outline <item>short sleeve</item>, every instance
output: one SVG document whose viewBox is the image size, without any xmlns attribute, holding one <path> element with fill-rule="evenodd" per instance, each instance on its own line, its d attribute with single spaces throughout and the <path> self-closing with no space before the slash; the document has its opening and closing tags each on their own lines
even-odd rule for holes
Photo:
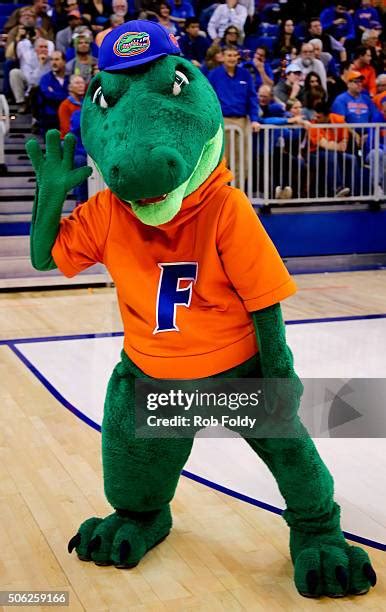
<svg viewBox="0 0 386 612">
<path fill-rule="evenodd" d="M 296 285 L 287 270 L 276 248 L 261 223 L 247 197 L 240 191 L 233 188 L 223 206 L 219 220 L 217 235 L 217 248 L 224 267 L 225 272 L 249 312 L 265 308 L 283 300 L 296 292 Z"/>
<path fill-rule="evenodd" d="M 99 262 L 103 262 L 104 250 L 110 224 L 112 204 L 109 189 L 97 194 L 73 210 L 70 216 L 61 220 L 59 232 L 52 251 L 52 255 L 57 266 L 65 276 L 70 277 Z"/>
</svg>

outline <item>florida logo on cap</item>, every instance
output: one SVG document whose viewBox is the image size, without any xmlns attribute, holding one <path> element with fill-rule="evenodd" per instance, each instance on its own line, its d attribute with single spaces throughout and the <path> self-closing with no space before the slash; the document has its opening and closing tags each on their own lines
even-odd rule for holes
<svg viewBox="0 0 386 612">
<path fill-rule="evenodd" d="M 149 49 L 150 45 L 150 37 L 148 33 L 144 32 L 125 32 L 119 37 L 115 43 L 113 48 L 113 52 L 117 55 L 121 57 L 126 57 L 140 54 L 145 52 Z"/>
</svg>

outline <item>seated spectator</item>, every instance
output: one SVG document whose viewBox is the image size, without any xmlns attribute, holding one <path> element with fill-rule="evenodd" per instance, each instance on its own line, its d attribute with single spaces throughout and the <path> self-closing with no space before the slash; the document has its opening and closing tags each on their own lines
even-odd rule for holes
<svg viewBox="0 0 386 612">
<path fill-rule="evenodd" d="M 386 130 L 381 128 L 379 147 L 370 151 L 366 160 L 366 161 L 370 166 L 370 172 L 371 182 L 373 185 L 375 195 L 382 198 L 386 193 Z M 381 107 L 382 113 L 382 117 L 384 124 L 386 121 L 386 96 L 382 101 Z M 375 172 L 376 164 L 376 159 L 378 156 L 378 180 Z"/>
<path fill-rule="evenodd" d="M 273 97 L 272 87 L 268 85 L 261 85 L 259 89 L 257 94 L 258 104 L 258 117 L 259 123 L 266 123 L 265 119 L 279 118 L 283 118 L 285 114 L 284 106 L 280 103 L 275 101 Z M 268 123 L 272 123 L 271 121 Z"/>
<path fill-rule="evenodd" d="M 0 93 L 0 176 L 4 176 L 8 173 L 7 167 L 5 162 L 4 147 L 5 137 L 9 130 L 9 107 L 5 96 Z"/>
<path fill-rule="evenodd" d="M 58 111 L 60 104 L 68 97 L 69 78 L 65 74 L 66 63 L 64 54 L 60 51 L 53 51 L 51 58 L 51 71 L 42 76 L 39 85 L 39 99 L 40 103 L 39 122 L 44 133 L 49 129 L 59 129 L 59 124 Z"/>
<path fill-rule="evenodd" d="M 385 56 L 383 49 L 383 45 L 379 38 L 380 32 L 375 29 L 370 30 L 365 30 L 362 35 L 361 41 L 363 46 L 371 51 L 372 61 L 371 59 L 371 64 L 374 68 L 377 74 L 384 72 Z"/>
<path fill-rule="evenodd" d="M 370 49 L 366 49 L 366 48 L 362 46 L 357 48 L 354 53 L 352 66 L 354 70 L 360 73 L 363 77 L 362 85 L 363 89 L 373 97 L 376 93 L 376 73 L 374 69 L 371 65 L 372 58 Z"/>
<path fill-rule="evenodd" d="M 97 34 L 94 41 L 97 46 L 100 47 L 106 35 L 115 28 L 124 23 L 124 19 L 123 16 L 112 14 L 109 19 L 109 27 L 103 30 Z"/>
<path fill-rule="evenodd" d="M 52 42 L 42 38 L 36 38 L 35 37 L 22 39 L 17 45 L 16 52 L 19 60 L 20 68 L 15 68 L 10 71 L 10 84 L 16 103 L 20 106 L 19 113 L 25 113 L 29 111 L 28 103 L 25 104 L 26 95 L 28 96 L 32 87 L 38 85 L 42 76 L 51 69 L 50 55 L 53 52 L 54 46 Z"/>
<path fill-rule="evenodd" d="M 301 83 L 301 80 L 303 76 L 302 71 L 298 64 L 292 63 L 287 66 L 285 73 L 285 79 L 281 79 L 274 87 L 273 91 L 275 98 L 285 104 L 286 104 L 288 100 L 298 99 L 302 99 L 304 88 Z"/>
<path fill-rule="evenodd" d="M 347 123 L 369 123 L 379 121 L 379 111 L 367 94 L 363 94 L 363 75 L 357 71 L 349 70 L 347 77 L 347 92 L 340 94 L 334 101 L 331 109 L 334 114 L 339 115 L 341 119 Z M 358 130 L 350 129 L 354 142 L 361 153 L 363 149 L 366 156 L 373 145 L 373 133 L 369 129 L 363 128 L 358 128 Z"/>
<path fill-rule="evenodd" d="M 320 19 L 323 27 L 348 50 L 348 49 L 352 49 L 355 42 L 355 28 L 353 19 L 348 11 L 348 5 L 346 0 L 335 0 L 334 5 L 323 10 L 320 15 Z"/>
<path fill-rule="evenodd" d="M 54 31 L 53 24 L 50 18 L 47 14 L 48 4 L 47 0 L 32 0 L 32 7 L 35 17 L 35 27 L 40 30 L 44 30 L 46 38 L 49 40 L 54 40 Z M 20 13 L 25 7 L 15 9 L 3 27 L 4 32 L 7 33 L 15 26 L 20 23 Z"/>
<path fill-rule="evenodd" d="M 308 30 L 307 41 L 317 38 L 322 42 L 324 51 L 330 53 L 336 57 L 339 53 L 339 58 L 342 62 L 347 60 L 347 53 L 344 46 L 337 40 L 332 36 L 324 31 L 319 17 L 314 17 L 310 19 L 308 26 Z"/>
<path fill-rule="evenodd" d="M 236 26 L 240 32 L 244 33 L 244 27 L 248 14 L 247 9 L 236 0 L 226 0 L 226 3 L 218 5 L 211 17 L 208 24 L 208 33 L 214 42 L 219 42 L 223 36 L 226 28 L 230 25 Z"/>
<path fill-rule="evenodd" d="M 67 13 L 68 25 L 67 27 L 57 32 L 56 37 L 56 49 L 60 51 L 65 55 L 68 49 L 72 44 L 73 35 L 76 28 L 82 24 L 82 20 L 80 12 L 78 10 L 74 10 Z"/>
<path fill-rule="evenodd" d="M 75 111 L 80 110 L 86 89 L 86 84 L 81 75 L 71 75 L 68 88 L 69 92 L 69 96 L 61 102 L 58 109 L 58 113 L 60 132 L 61 139 L 70 131 L 71 116 Z"/>
<path fill-rule="evenodd" d="M 182 53 L 185 58 L 189 60 L 199 68 L 203 64 L 206 54 L 210 46 L 210 43 L 208 39 L 200 34 L 199 20 L 195 17 L 191 17 L 186 20 L 185 25 L 185 34 L 181 36 L 178 42 Z"/>
<path fill-rule="evenodd" d="M 305 113 L 308 120 L 312 120 L 314 116 L 314 109 L 316 104 L 322 102 L 326 102 L 326 93 L 321 84 L 320 78 L 318 74 L 314 72 L 310 72 L 306 77 L 304 84 L 304 91 L 303 100 Z"/>
<path fill-rule="evenodd" d="M 360 8 L 357 9 L 354 14 L 354 22 L 356 29 L 362 32 L 368 29 L 371 29 L 373 24 L 372 22 L 376 22 L 380 23 L 380 17 L 378 12 L 376 8 L 372 7 L 372 0 L 361 0 L 360 4 Z"/>
<path fill-rule="evenodd" d="M 169 33 L 174 35 L 178 34 L 178 28 L 176 24 L 172 21 L 171 16 L 171 6 L 167 1 L 162 1 L 157 8 L 155 14 L 157 21 L 167 29 Z"/>
<path fill-rule="evenodd" d="M 259 130 L 260 126 L 258 122 L 258 109 L 256 95 L 251 75 L 247 70 L 238 65 L 239 55 L 236 48 L 229 47 L 224 50 L 224 60 L 223 65 L 213 70 L 208 76 L 208 78 L 216 93 L 219 99 L 224 119 L 225 126 L 235 125 L 241 128 L 244 135 L 244 163 L 247 159 L 248 147 L 248 136 L 250 129 L 254 132 Z M 238 182 L 241 160 L 237 159 L 236 163 L 235 176 Z M 229 142 L 226 138 L 226 157 L 229 161 Z M 236 135 L 235 141 L 237 152 L 239 148 L 237 134 Z M 246 173 L 247 164 L 245 163 L 244 169 Z"/>
<path fill-rule="evenodd" d="M 87 153 L 82 142 L 81 135 L 80 120 L 81 122 L 81 110 L 77 109 L 72 114 L 70 120 L 70 131 L 76 138 L 73 163 L 75 168 L 81 167 L 87 165 Z M 73 189 L 74 196 L 77 204 L 84 202 L 88 199 L 88 182 L 86 180 Z"/>
<path fill-rule="evenodd" d="M 236 26 L 231 25 L 227 27 L 221 40 L 221 46 L 225 48 L 230 45 L 236 47 L 241 54 L 242 48 L 242 38 L 241 33 Z"/>
<path fill-rule="evenodd" d="M 309 131 L 311 158 L 311 164 L 317 177 L 317 189 L 316 196 L 327 196 L 343 197 L 349 195 L 354 186 L 350 184 L 351 177 L 357 175 L 357 161 L 354 155 L 350 155 L 346 152 L 348 145 L 348 131 L 347 127 L 337 128 L 312 127 Z M 344 123 L 344 118 L 331 114 L 327 103 L 320 103 L 316 104 L 314 124 Z"/>
<path fill-rule="evenodd" d="M 275 84 L 281 80 L 286 78 L 286 70 L 289 65 L 297 58 L 297 49 L 294 47 L 290 53 L 283 52 L 278 59 L 274 59 L 272 63 L 272 69 L 274 81 Z"/>
<path fill-rule="evenodd" d="M 374 102 L 380 111 L 383 112 L 383 100 L 386 99 L 386 74 L 382 74 L 377 77 L 376 82 L 377 89 L 376 94 L 373 99 Z"/>
<path fill-rule="evenodd" d="M 132 18 L 130 13 L 129 12 L 128 1 L 126 0 L 112 0 L 112 5 L 111 3 L 113 14 L 118 16 L 123 17 L 124 22 L 129 20 Z M 134 3 L 137 9 L 137 4 L 135 1 Z"/>
<path fill-rule="evenodd" d="M 54 0 L 54 9 L 52 19 L 54 26 L 56 32 L 60 31 L 68 26 L 68 13 L 75 10 L 79 11 L 81 14 L 80 3 L 78 0 Z"/>
<path fill-rule="evenodd" d="M 219 44 L 212 44 L 208 49 L 201 70 L 204 75 L 208 76 L 211 71 L 218 67 L 222 65 L 224 59 L 223 50 Z"/>
<path fill-rule="evenodd" d="M 171 8 L 170 19 L 176 23 L 179 29 L 183 28 L 187 18 L 191 18 L 195 16 L 194 10 L 192 4 L 187 0 L 171 0 Z"/>
<path fill-rule="evenodd" d="M 273 73 L 268 61 L 267 60 L 267 50 L 264 46 L 259 46 L 255 51 L 252 61 L 246 62 L 242 65 L 251 73 L 256 91 L 263 84 L 270 86 L 274 85 L 273 84 Z"/>
<path fill-rule="evenodd" d="M 322 62 L 315 57 L 314 47 L 309 43 L 303 43 L 301 47 L 300 56 L 292 62 L 299 67 L 301 71 L 304 79 L 308 73 L 313 72 L 317 73 L 319 75 L 323 89 L 327 92 L 327 77 L 325 68 Z"/>
<path fill-rule="evenodd" d="M 73 42 L 75 49 L 75 57 L 66 64 L 66 74 L 70 75 L 73 74 L 82 76 L 87 86 L 95 72 L 95 68 L 97 67 L 97 59 L 91 55 L 91 43 L 92 39 L 91 32 L 81 31 L 80 33 L 75 32 L 73 36 Z"/>
<path fill-rule="evenodd" d="M 92 24 L 91 28 L 95 31 L 103 28 L 103 25 L 108 19 L 109 14 L 105 8 L 103 0 L 81 0 L 82 14 L 84 18 L 88 20 L 88 22 Z"/>
<path fill-rule="evenodd" d="M 273 53 L 274 57 L 278 57 L 284 54 L 290 54 L 293 48 L 295 48 L 298 46 L 298 42 L 294 34 L 294 28 L 295 28 L 293 19 L 286 19 L 280 26 L 280 30 L 278 40 L 274 48 Z"/>
<path fill-rule="evenodd" d="M 287 103 L 285 108 L 286 112 L 285 116 L 288 124 L 295 124 L 307 128 L 311 126 L 311 124 L 307 117 L 307 113 L 300 100 L 296 99 L 288 99 Z"/>
<path fill-rule="evenodd" d="M 313 45 L 314 49 L 315 58 L 320 60 L 323 64 L 325 68 L 327 76 L 327 80 L 332 77 L 334 79 L 338 77 L 338 71 L 336 63 L 331 53 L 323 51 L 323 44 L 320 39 L 316 38 L 317 39 L 312 39 L 308 42 Z"/>
</svg>

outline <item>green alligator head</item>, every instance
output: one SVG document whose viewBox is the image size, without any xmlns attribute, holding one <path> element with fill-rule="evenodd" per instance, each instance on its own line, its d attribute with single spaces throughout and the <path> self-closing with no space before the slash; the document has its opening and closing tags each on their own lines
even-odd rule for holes
<svg viewBox="0 0 386 612">
<path fill-rule="evenodd" d="M 219 103 L 215 93 L 204 75 L 187 60 L 175 55 L 170 55 L 128 70 L 111 72 L 101 71 L 92 79 L 82 109 L 82 139 L 88 153 L 93 160 L 111 191 L 131 206 L 134 212 L 144 223 L 155 226 L 167 222 L 177 214 L 184 198 L 200 186 L 217 166 L 223 156 L 224 140 L 223 120 Z M 132 54 L 133 48 L 147 44 L 141 32 L 134 37 L 130 34 L 117 40 L 119 51 Z"/>
</svg>

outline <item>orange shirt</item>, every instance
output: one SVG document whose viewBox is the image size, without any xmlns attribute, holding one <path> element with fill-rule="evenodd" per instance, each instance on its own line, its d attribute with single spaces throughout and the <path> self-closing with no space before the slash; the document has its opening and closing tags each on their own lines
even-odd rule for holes
<svg viewBox="0 0 386 612">
<path fill-rule="evenodd" d="M 157 227 L 146 226 L 136 217 L 129 206 L 121 201 L 107 188 L 76 208 L 69 218 L 63 219 L 52 254 L 59 269 L 69 278 L 97 262 L 105 263 L 115 283 L 124 327 L 124 351 L 148 375 L 158 378 L 198 378 L 212 375 L 238 365 L 254 355 L 258 351 L 250 312 L 270 306 L 294 293 L 296 288 L 275 247 L 260 222 L 249 201 L 242 192 L 227 185 L 233 176 L 222 162 L 204 183 L 184 200 L 180 212 L 169 222 Z"/>
<path fill-rule="evenodd" d="M 363 67 L 359 68 L 355 65 L 354 70 L 359 71 L 364 78 L 363 83 L 363 88 L 373 97 L 376 93 L 377 88 L 376 83 L 376 73 L 374 68 L 370 65 L 366 65 Z"/>
<path fill-rule="evenodd" d="M 323 128 L 318 126 L 318 124 L 313 124 L 316 125 L 310 128 L 308 133 L 310 142 L 310 151 L 315 152 L 319 146 L 319 142 L 323 139 L 330 141 L 338 142 L 348 139 L 348 128 Z M 345 124 L 345 119 L 341 116 L 334 113 L 329 113 L 329 121 L 333 124 Z"/>
<path fill-rule="evenodd" d="M 60 135 L 62 140 L 66 134 L 70 131 L 71 117 L 76 110 L 80 110 L 81 106 L 75 104 L 67 97 L 60 105 L 58 109 L 58 113 L 60 128 Z"/>
<path fill-rule="evenodd" d="M 386 98 L 386 91 L 384 91 L 374 96 L 373 101 L 379 109 L 381 111 L 383 110 L 382 107 L 383 100 Z"/>
</svg>

